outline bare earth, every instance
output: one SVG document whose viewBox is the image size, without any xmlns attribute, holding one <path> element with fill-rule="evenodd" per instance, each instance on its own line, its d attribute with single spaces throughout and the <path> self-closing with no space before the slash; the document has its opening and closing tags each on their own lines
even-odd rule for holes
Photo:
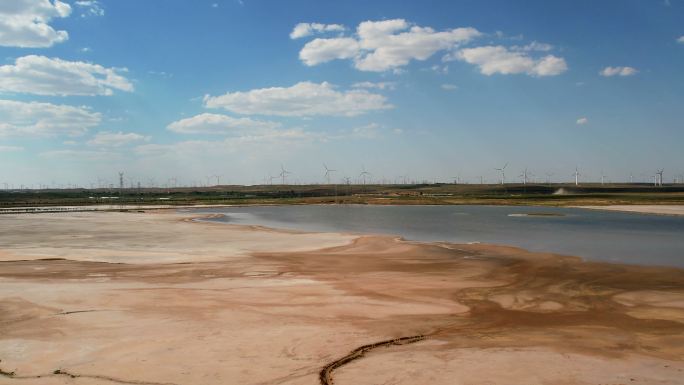
<svg viewBox="0 0 684 385">
<path fill-rule="evenodd" d="M 319 371 L 360 346 L 402 337 L 423 336 L 417 342 L 377 347 L 328 373 L 336 384 L 526 384 L 684 384 L 684 270 L 589 263 L 575 258 L 536 253 L 508 247 L 483 245 L 419 244 L 386 237 L 358 237 L 342 234 L 311 234 L 190 221 L 187 215 L 172 213 L 88 213 L 0 215 L 0 384 L 320 384 Z"/>
<path fill-rule="evenodd" d="M 580 208 L 600 210 L 642 213 L 650 214 L 671 215 L 684 215 L 684 205 L 609 205 L 607 206 L 577 206 Z"/>
</svg>

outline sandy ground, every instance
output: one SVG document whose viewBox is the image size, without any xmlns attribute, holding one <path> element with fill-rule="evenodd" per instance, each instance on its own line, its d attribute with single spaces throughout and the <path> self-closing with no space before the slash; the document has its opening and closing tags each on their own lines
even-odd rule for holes
<svg viewBox="0 0 684 385">
<path fill-rule="evenodd" d="M 607 206 L 578 206 L 578 208 L 613 211 L 629 212 L 650 214 L 671 215 L 684 215 L 684 205 L 609 205 Z"/>
<path fill-rule="evenodd" d="M 386 237 L 354 237 L 342 234 L 311 234 L 190 221 L 187 215 L 168 213 L 72 213 L 1 216 L 0 226 L 0 384 L 319 384 L 319 370 L 360 346 L 406 336 L 424 335 L 427 339 L 411 344 L 377 348 L 331 372 L 336 384 L 684 384 L 684 270 L 587 263 L 574 258 L 535 253 L 509 247 L 482 245 L 417 244 Z"/>
</svg>

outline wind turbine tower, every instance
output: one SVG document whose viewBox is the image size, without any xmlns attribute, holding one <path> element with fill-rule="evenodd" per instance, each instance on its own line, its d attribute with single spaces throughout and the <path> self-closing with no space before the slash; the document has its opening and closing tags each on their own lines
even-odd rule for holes
<svg viewBox="0 0 684 385">
<path fill-rule="evenodd" d="M 326 179 L 328 186 L 330 183 L 330 175 L 332 172 L 336 172 L 338 170 L 330 169 L 329 169 L 325 163 L 323 165 L 325 170 L 325 174 L 324 175 Z"/>
<path fill-rule="evenodd" d="M 501 172 L 501 183 L 502 185 L 505 184 L 505 170 L 508 164 L 507 162 L 502 168 L 496 168 L 494 169 Z"/>
<path fill-rule="evenodd" d="M 663 175 L 664 169 L 659 169 L 656 174 L 658 175 L 657 184 L 662 187 L 663 183 Z"/>
<path fill-rule="evenodd" d="M 526 185 L 528 181 L 528 178 L 531 174 L 528 173 L 528 168 L 525 168 L 521 175 L 518 176 L 523 178 L 523 184 Z"/>
<path fill-rule="evenodd" d="M 365 166 L 362 165 L 362 171 L 359 176 L 362 178 L 364 186 L 366 183 L 366 178 L 368 175 L 372 175 L 370 173 L 366 171 Z"/>
<path fill-rule="evenodd" d="M 290 172 L 284 168 L 284 167 L 281 163 L 281 173 L 278 175 L 281 177 L 282 185 L 285 185 L 285 182 L 287 174 L 291 174 L 291 172 Z"/>
<path fill-rule="evenodd" d="M 124 172 L 120 172 L 118 173 L 119 177 L 119 185 L 120 191 L 123 191 L 124 187 Z"/>
<path fill-rule="evenodd" d="M 578 170 L 578 168 L 577 166 L 574 173 L 575 179 L 575 185 L 578 186 L 579 182 L 579 176 L 581 175 Z"/>
</svg>

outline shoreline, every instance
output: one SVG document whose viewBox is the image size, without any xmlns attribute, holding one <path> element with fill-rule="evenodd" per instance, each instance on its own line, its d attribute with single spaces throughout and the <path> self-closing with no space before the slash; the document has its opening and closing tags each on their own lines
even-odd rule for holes
<svg viewBox="0 0 684 385">
<path fill-rule="evenodd" d="M 251 226 L 193 221 L 196 216 L 165 211 L 142 213 L 78 213 L 6 216 L 0 223 L 0 369 L 17 377 L 59 372 L 83 375 L 84 381 L 59 375 L 39 380 L 21 379 L 24 384 L 81 384 L 89 378 L 112 378 L 133 383 L 216 384 L 317 384 L 324 369 L 362 348 L 381 343 L 392 347 L 362 352 L 363 357 L 334 367 L 335 384 L 415 383 L 450 384 L 458 380 L 493 384 L 530 383 L 529 378 L 552 383 L 572 377 L 574 384 L 619 383 L 635 378 L 634 384 L 677 384 L 684 370 L 684 271 L 677 268 L 649 267 L 582 261 L 576 258 L 498 245 L 429 243 L 399 240 L 395 237 L 293 232 Z M 417 344 L 397 345 L 390 342 L 406 336 L 430 336 Z"/>
<path fill-rule="evenodd" d="M 668 216 L 684 216 L 684 205 L 608 205 L 604 206 L 569 206 L 571 207 L 590 210 L 607 211 L 640 214 L 646 214 Z"/>
<path fill-rule="evenodd" d="M 517 204 L 504 203 L 500 204 L 490 203 L 441 203 L 437 204 L 415 203 L 388 204 L 384 203 L 323 203 L 319 202 L 313 203 L 272 203 L 264 202 L 262 203 L 232 204 L 208 204 L 152 205 L 133 205 L 129 204 L 117 205 L 104 205 L 100 204 L 86 205 L 57 205 L 23 206 L 0 208 L 0 215 L 8 215 L 71 212 L 111 212 L 140 210 L 144 211 L 165 210 L 188 210 L 206 208 L 253 207 L 292 206 L 366 206 L 387 207 L 420 206 L 430 207 L 435 206 L 473 206 L 496 207 L 526 207 L 556 209 L 571 208 L 593 210 L 613 211 L 646 214 L 676 216 L 684 215 L 684 204 L 627 204 L 583 205 L 569 204 L 551 205 L 539 204 L 534 202 Z"/>
</svg>

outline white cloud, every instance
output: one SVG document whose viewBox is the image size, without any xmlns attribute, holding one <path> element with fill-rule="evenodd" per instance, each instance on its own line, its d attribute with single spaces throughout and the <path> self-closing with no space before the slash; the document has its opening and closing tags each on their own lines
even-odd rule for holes
<svg viewBox="0 0 684 385">
<path fill-rule="evenodd" d="M 14 152 L 23 151 L 24 149 L 23 147 L 17 146 L 12 146 L 0 145 L 0 153 L 5 152 Z"/>
<path fill-rule="evenodd" d="M 105 161 L 110 162 L 114 159 L 120 159 L 122 154 L 118 152 L 103 150 L 78 150 L 66 149 L 64 150 L 58 150 L 44 151 L 38 155 L 44 158 L 69 159 L 79 161 Z"/>
<path fill-rule="evenodd" d="M 632 67 L 625 66 L 625 67 L 609 67 L 604 68 L 599 74 L 605 77 L 620 76 L 632 76 L 638 73 L 638 70 Z"/>
<path fill-rule="evenodd" d="M 395 90 L 397 83 L 395 82 L 372 82 L 366 81 L 364 82 L 358 82 L 353 84 L 351 88 L 365 88 L 370 89 L 391 90 Z"/>
<path fill-rule="evenodd" d="M 148 141 L 151 137 L 142 135 L 135 133 L 130 133 L 101 131 L 96 134 L 93 138 L 86 143 L 89 145 L 94 146 L 113 147 L 117 147 L 136 142 L 143 141 Z"/>
<path fill-rule="evenodd" d="M 104 16 L 105 12 L 98 0 L 85 0 L 83 1 L 76 1 L 74 4 L 82 9 L 81 17 L 96 16 Z"/>
<path fill-rule="evenodd" d="M 678 38 L 677 41 L 679 43 L 684 44 L 684 36 L 682 36 Z"/>
<path fill-rule="evenodd" d="M 227 135 L 244 134 L 254 134 L 278 128 L 280 124 L 275 122 L 261 121 L 255 120 L 248 118 L 234 118 L 227 115 L 204 113 L 192 117 L 173 122 L 166 127 L 171 131 L 184 134 L 223 134 Z"/>
<path fill-rule="evenodd" d="M 87 108 L 36 102 L 23 102 L 8 100 L 0 100 L 0 136 L 10 135 L 15 136 L 43 136 L 66 135 L 76 136 L 84 133 L 90 128 L 97 126 L 101 120 L 101 114 L 94 112 Z"/>
<path fill-rule="evenodd" d="M 547 55 L 541 58 L 532 58 L 528 53 L 509 49 L 503 46 L 481 46 L 483 47 L 467 48 L 463 49 L 452 55 L 448 55 L 443 59 L 447 61 L 456 60 L 461 60 L 478 66 L 481 73 L 485 75 L 502 74 L 527 74 L 533 76 L 552 76 L 561 74 L 567 70 L 567 65 L 564 59 L 551 55 Z"/>
<path fill-rule="evenodd" d="M 69 4 L 56 0 L 2 0 L 0 4 L 0 46 L 35 48 L 48 47 L 67 40 L 69 34 L 65 31 L 57 31 L 48 24 L 54 18 L 64 18 L 70 16 L 71 10 Z"/>
<path fill-rule="evenodd" d="M 310 23 L 298 23 L 294 28 L 290 34 L 290 39 L 297 39 L 315 34 L 327 32 L 341 32 L 345 30 L 344 25 L 334 24 Z"/>
<path fill-rule="evenodd" d="M 442 84 L 441 87 L 443 90 L 452 91 L 458 89 L 458 86 L 453 84 Z"/>
<path fill-rule="evenodd" d="M 449 66 L 447 65 L 436 65 L 438 64 L 431 66 L 429 69 L 436 73 L 441 74 L 448 74 L 449 70 Z"/>
<path fill-rule="evenodd" d="M 299 58 L 308 66 L 313 66 L 336 59 L 351 59 L 358 55 L 360 45 L 354 38 L 337 38 L 325 39 L 317 38 L 305 45 L 299 53 Z"/>
<path fill-rule="evenodd" d="M 339 91 L 329 83 L 300 82 L 290 87 L 276 87 L 250 90 L 246 92 L 230 92 L 220 96 L 204 96 L 205 107 L 212 108 L 223 108 L 232 112 L 245 115 L 269 115 L 307 117 L 314 116 L 355 116 L 367 113 L 371 111 L 393 108 L 393 106 L 386 103 L 386 98 L 382 95 L 371 93 L 365 90 L 356 89 L 345 91 Z"/>
<path fill-rule="evenodd" d="M 43 56 L 30 55 L 16 59 L 14 65 L 6 65 L 0 66 L 0 92 L 6 92 L 25 93 L 41 95 L 111 95 L 114 89 L 125 91 L 133 91 L 133 85 L 123 76 L 118 72 L 125 72 L 125 69 L 106 68 L 100 65 L 77 61 L 68 61 L 57 58 L 50 58 Z"/>
<path fill-rule="evenodd" d="M 585 125 L 589 123 L 588 118 L 584 117 L 583 117 L 576 119 L 576 124 L 579 125 Z"/>
<path fill-rule="evenodd" d="M 179 156 L 203 156 L 211 154 L 223 155 L 227 152 L 241 151 L 245 151 L 247 146 L 281 145 L 286 144 L 308 143 L 318 141 L 326 141 L 327 137 L 324 134 L 307 131 L 297 128 L 296 129 L 272 130 L 268 132 L 255 135 L 244 135 L 233 137 L 229 137 L 219 141 L 201 140 L 195 140 L 185 141 L 169 144 L 155 144 L 157 143 L 139 145 L 134 149 L 137 155 L 150 157 L 167 156 L 171 156 L 175 158 Z"/>
<path fill-rule="evenodd" d="M 354 37 L 341 37 L 329 39 L 315 39 L 304 46 L 300 52 L 299 57 L 307 65 L 311 66 L 337 59 L 353 59 L 355 68 L 364 71 L 380 72 L 397 69 L 406 65 L 412 60 L 426 60 L 438 51 L 451 49 L 458 45 L 469 41 L 482 34 L 474 28 L 457 28 L 439 32 L 431 28 L 412 25 L 403 19 L 394 19 L 381 21 L 366 21 L 359 24 Z"/>
<path fill-rule="evenodd" d="M 546 43 L 542 43 L 535 41 L 523 46 L 515 46 L 511 47 L 512 49 L 517 50 L 529 52 L 532 51 L 539 51 L 546 52 L 551 51 L 554 47 L 551 45 Z"/>
</svg>

